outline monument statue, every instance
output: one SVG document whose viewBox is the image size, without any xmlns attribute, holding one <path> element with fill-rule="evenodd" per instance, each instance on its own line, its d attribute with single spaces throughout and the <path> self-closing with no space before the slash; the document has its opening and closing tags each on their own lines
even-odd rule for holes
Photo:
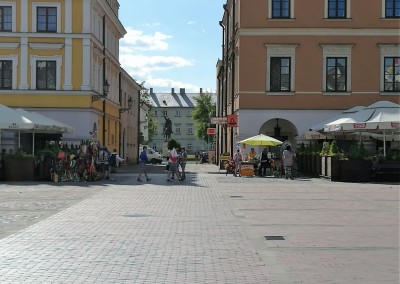
<svg viewBox="0 0 400 284">
<path fill-rule="evenodd" d="M 163 133 L 165 138 L 165 142 L 168 142 L 170 140 L 172 132 L 172 123 L 170 119 L 168 117 L 164 116 L 165 122 L 164 129 Z"/>
</svg>

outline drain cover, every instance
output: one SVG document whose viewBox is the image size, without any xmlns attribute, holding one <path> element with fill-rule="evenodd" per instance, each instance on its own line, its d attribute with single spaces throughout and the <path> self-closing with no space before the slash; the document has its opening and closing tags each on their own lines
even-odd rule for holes
<svg viewBox="0 0 400 284">
<path fill-rule="evenodd" d="M 140 217 L 149 217 L 152 215 L 142 214 L 126 214 L 121 216 L 126 217 L 137 218 Z"/>
<path fill-rule="evenodd" d="M 267 240 L 284 240 L 286 239 L 282 236 L 265 236 L 263 237 Z"/>
</svg>

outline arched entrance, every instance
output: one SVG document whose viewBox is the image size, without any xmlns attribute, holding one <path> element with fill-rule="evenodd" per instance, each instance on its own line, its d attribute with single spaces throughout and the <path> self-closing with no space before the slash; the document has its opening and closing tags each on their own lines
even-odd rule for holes
<svg viewBox="0 0 400 284">
<path fill-rule="evenodd" d="M 289 144 L 294 149 L 296 148 L 297 142 L 298 131 L 294 124 L 290 121 L 282 118 L 275 118 L 269 120 L 262 125 L 259 132 L 260 133 L 273 137 L 283 142 L 284 142 L 284 146 Z M 274 153 L 279 157 L 280 157 L 280 153 Z M 279 152 L 276 148 L 274 152 Z M 277 148 L 279 147 L 274 147 Z"/>
</svg>

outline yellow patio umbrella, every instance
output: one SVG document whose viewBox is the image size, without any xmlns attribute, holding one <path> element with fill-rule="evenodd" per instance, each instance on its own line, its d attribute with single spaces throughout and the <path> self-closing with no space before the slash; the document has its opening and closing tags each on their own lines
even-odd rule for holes
<svg viewBox="0 0 400 284">
<path fill-rule="evenodd" d="M 259 146 L 275 146 L 283 144 L 283 142 L 274 138 L 263 134 L 259 134 L 259 135 L 254 136 L 243 140 L 238 142 L 239 143 L 248 145 Z"/>
</svg>

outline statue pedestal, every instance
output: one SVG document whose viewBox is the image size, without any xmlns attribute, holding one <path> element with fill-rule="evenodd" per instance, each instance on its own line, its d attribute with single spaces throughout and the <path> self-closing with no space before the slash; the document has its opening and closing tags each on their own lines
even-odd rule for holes
<svg viewBox="0 0 400 284">
<path fill-rule="evenodd" d="M 167 157 L 168 151 L 168 142 L 163 142 L 162 151 L 162 155 L 165 157 Z"/>
</svg>

